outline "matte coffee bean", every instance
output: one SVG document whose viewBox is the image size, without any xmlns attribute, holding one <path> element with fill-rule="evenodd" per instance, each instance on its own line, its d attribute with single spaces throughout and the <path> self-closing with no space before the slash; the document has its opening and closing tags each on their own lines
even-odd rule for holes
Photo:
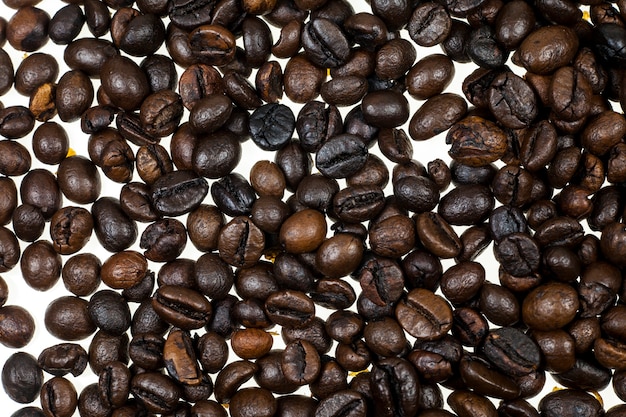
<svg viewBox="0 0 626 417">
<path fill-rule="evenodd" d="M 334 137 L 325 142 L 318 151 L 315 162 L 317 167 L 323 175 L 333 178 L 344 178 L 353 174 L 361 168 L 366 162 L 368 153 L 367 148 L 359 138 L 350 134 L 343 134 Z"/>
<path fill-rule="evenodd" d="M 22 404 L 27 404 L 35 400 L 38 396 L 43 383 L 43 371 L 38 367 L 36 359 L 31 355 L 25 352 L 18 352 L 11 355 L 6 361 L 2 369 L 2 384 L 5 392 L 12 400 Z"/>
</svg>

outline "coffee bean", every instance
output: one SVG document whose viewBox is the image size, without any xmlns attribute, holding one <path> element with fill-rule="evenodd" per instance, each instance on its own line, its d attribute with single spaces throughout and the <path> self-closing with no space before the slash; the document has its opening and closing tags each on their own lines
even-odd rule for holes
<svg viewBox="0 0 626 417">
<path fill-rule="evenodd" d="M 6 361 L 2 369 L 2 383 L 5 393 L 14 401 L 24 404 L 34 401 L 39 393 L 43 383 L 43 371 L 38 367 L 36 359 L 31 355 L 25 352 L 18 352 L 11 355 Z"/>
</svg>

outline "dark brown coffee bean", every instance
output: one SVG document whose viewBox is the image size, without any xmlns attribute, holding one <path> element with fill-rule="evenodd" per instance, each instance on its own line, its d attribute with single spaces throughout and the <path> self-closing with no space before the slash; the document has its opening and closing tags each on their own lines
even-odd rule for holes
<svg viewBox="0 0 626 417">
<path fill-rule="evenodd" d="M 315 306 L 312 300 L 303 293 L 291 290 L 285 290 L 274 293 L 267 298 L 265 302 L 265 310 L 269 318 L 277 324 L 287 327 L 305 327 L 315 316 Z"/>
<path fill-rule="evenodd" d="M 88 357 L 87 353 L 83 347 L 74 343 L 62 343 L 47 348 L 42 351 L 39 356 L 37 362 L 40 368 L 49 373 L 55 376 L 63 376 L 70 373 L 74 376 L 80 376 L 86 368 L 88 361 Z"/>
<path fill-rule="evenodd" d="M 205 64 L 221 66 L 227 64 L 232 61 L 235 55 L 235 40 L 233 34 L 226 28 L 220 25 L 214 24 L 212 25 L 204 25 L 196 27 L 189 35 L 189 43 L 191 52 Z"/>
<path fill-rule="evenodd" d="M 444 299 L 425 289 L 414 289 L 407 295 L 406 300 L 402 300 L 398 305 L 396 309 L 396 318 L 405 330 L 413 336 L 421 340 L 433 340 L 441 338 L 452 327 L 452 311 L 449 305 Z"/>
<path fill-rule="evenodd" d="M 593 417 L 602 415 L 602 406 L 595 397 L 590 394 L 583 391 L 565 389 L 547 394 L 540 402 L 538 407 L 541 414 L 550 417 L 560 415 L 564 416 L 583 415 Z"/>
<path fill-rule="evenodd" d="M 102 81 L 102 87 L 104 91 L 114 104 L 125 110 L 133 110 L 139 108 L 145 97 L 150 93 L 148 81 L 146 75 L 136 63 L 128 58 L 120 56 L 114 56 L 107 59 L 102 66 L 100 73 L 100 77 Z"/>
<path fill-rule="evenodd" d="M 150 412 L 161 413 L 166 413 L 174 410 L 177 405 L 181 393 L 179 388 L 172 379 L 162 374 L 154 372 L 147 372 L 133 377 L 131 383 L 131 391 L 133 395 L 140 399 Z"/>
<path fill-rule="evenodd" d="M 2 373 L 2 383 L 5 393 L 14 401 L 22 404 L 26 404 L 35 400 L 38 396 L 43 383 L 43 373 L 38 366 L 35 358 L 31 355 L 25 352 L 18 352 L 11 355 L 6 361 L 3 366 Z"/>
<path fill-rule="evenodd" d="M 215 381 L 215 397 L 218 402 L 222 403 L 229 403 L 232 397 L 238 390 L 242 384 L 251 379 L 258 370 L 258 365 L 252 362 L 245 360 L 232 362 L 224 367 L 219 373 Z"/>
<path fill-rule="evenodd" d="M 62 261 L 60 256 L 55 250 L 54 246 L 49 241 L 43 240 L 39 240 L 26 247 L 22 255 L 20 262 L 20 268 L 26 284 L 35 289 L 41 291 L 45 291 L 53 287 L 60 277 Z"/>
<path fill-rule="evenodd" d="M 459 371 L 461 377 L 464 383 L 476 393 L 482 395 L 486 395 L 497 398 L 509 399 L 513 399 L 519 396 L 520 389 L 515 382 L 506 375 L 491 367 L 489 363 L 478 355 L 464 355 L 460 362 Z"/>
<path fill-rule="evenodd" d="M 375 408 L 380 415 L 388 416 L 399 415 L 411 415 L 416 413 L 417 406 L 415 396 L 419 386 L 417 374 L 412 366 L 408 361 L 398 358 L 387 358 L 376 363 L 370 376 L 370 383 L 373 399 L 375 402 Z"/>
<path fill-rule="evenodd" d="M 80 296 L 86 296 L 92 294 L 100 284 L 100 278 L 101 262 L 94 254 L 79 254 L 71 257 L 65 261 L 62 271 L 62 279 L 66 289 L 75 295 Z"/>
<path fill-rule="evenodd" d="M 155 209 L 160 213 L 164 215 L 178 215 L 189 212 L 197 208 L 208 192 L 208 183 L 202 178 L 189 171 L 174 171 L 160 177 L 152 186 L 152 199 Z"/>
<path fill-rule="evenodd" d="M 573 29 L 563 26 L 554 25 L 541 28 L 534 31 L 529 34 L 520 45 L 518 49 L 512 57 L 513 61 L 521 65 L 529 71 L 538 74 L 548 74 L 570 62 L 574 57 L 578 48 L 578 40 Z"/>
<path fill-rule="evenodd" d="M 56 299 L 50 303 L 46 309 L 44 320 L 46 328 L 50 334 L 62 340 L 68 341 L 81 340 L 86 338 L 92 334 L 97 328 L 90 318 L 88 311 L 88 301 L 77 297 L 65 296 Z"/>
<path fill-rule="evenodd" d="M 452 225 L 470 225 L 479 223 L 487 219 L 494 206 L 494 200 L 488 188 L 480 185 L 460 185 L 445 195 L 440 201 L 438 208 L 438 212 L 446 221 Z"/>
<path fill-rule="evenodd" d="M 101 184 L 100 175 L 94 163 L 82 156 L 75 155 L 63 159 L 59 165 L 57 173 L 59 187 L 65 196 L 70 200 L 79 204 L 86 204 L 94 202 L 99 196 L 101 191 Z"/>
<path fill-rule="evenodd" d="M 479 166 L 486 165 L 502 157 L 506 151 L 506 135 L 496 125 L 489 121 L 476 116 L 469 116 L 453 126 L 448 132 L 445 142 L 452 145 L 449 154 L 454 160 L 467 165 L 474 166 Z"/>
<path fill-rule="evenodd" d="M 417 234 L 421 243 L 434 255 L 444 258 L 452 258 L 458 255 L 461 250 L 461 242 L 456 233 L 448 223 L 440 216 L 437 213 L 428 212 L 419 214 L 415 217 Z"/>
<path fill-rule="evenodd" d="M 449 15 L 445 8 L 441 5 L 430 3 L 420 5 L 414 9 L 408 27 L 410 37 L 420 46 L 433 46 L 442 42 L 448 35 L 451 29 L 451 20 Z"/>
<path fill-rule="evenodd" d="M 10 140 L 0 140 L 0 173 L 7 176 L 20 176 L 25 174 L 31 169 L 31 157 L 27 149 L 23 145 L 16 141 Z"/>
<path fill-rule="evenodd" d="M 522 311 L 522 317 L 525 323 L 533 329 L 542 330 L 554 330 L 562 327 L 572 321 L 579 307 L 579 303 L 576 291 L 570 286 L 566 284 L 556 282 L 552 282 L 535 288 L 524 300 Z"/>
<path fill-rule="evenodd" d="M 2 261 L 0 264 L 0 272 L 6 272 L 14 268 L 16 266 L 19 260 L 21 251 L 15 234 L 5 227 L 0 227 L 0 252 Z"/>
<path fill-rule="evenodd" d="M 283 224 L 280 229 L 279 238 L 281 243 L 287 252 L 296 254 L 310 252 L 318 248 L 323 241 L 326 235 L 326 229 L 327 227 L 325 218 L 318 210 L 306 209 L 291 215 Z"/>
<path fill-rule="evenodd" d="M 212 308 L 208 300 L 200 293 L 191 289 L 166 285 L 158 289 L 152 300 L 152 306 L 162 319 L 182 329 L 188 330 L 199 328 L 207 324 L 211 316 Z"/>
<path fill-rule="evenodd" d="M 71 417 L 76 409 L 78 400 L 76 390 L 71 382 L 65 378 L 56 376 L 45 382 L 41 389 L 40 400 L 44 414 L 61 417 Z"/>
<path fill-rule="evenodd" d="M 7 347 L 15 349 L 24 347 L 32 340 L 35 330 L 35 322 L 32 316 L 27 310 L 19 306 L 5 305 L 0 308 L 0 343 Z"/>
</svg>

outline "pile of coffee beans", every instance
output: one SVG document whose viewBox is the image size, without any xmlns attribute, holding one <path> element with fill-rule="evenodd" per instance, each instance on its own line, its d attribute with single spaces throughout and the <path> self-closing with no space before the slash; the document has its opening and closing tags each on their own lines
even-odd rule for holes
<svg viewBox="0 0 626 417">
<path fill-rule="evenodd" d="M 23 406 L 10 417 L 310 417 L 626 417 L 626 361 L 626 117 L 626 0 L 433 0 L 97 0 L 1 0 L 9 14 L 0 18 L 0 269 L 0 342 L 5 347 L 0 381 L 7 396 Z M 438 141 L 446 152 L 426 162 L 420 149 Z M 33 292 L 46 308 L 40 317 L 24 295 Z M 598 392 L 611 385 L 613 401 L 604 404 Z M 456 72 L 463 73 L 459 91 L 449 91 Z M 37 334 L 45 330 L 54 344 L 39 345 Z M 497 268 L 488 266 L 488 254 L 495 256 Z"/>
</svg>

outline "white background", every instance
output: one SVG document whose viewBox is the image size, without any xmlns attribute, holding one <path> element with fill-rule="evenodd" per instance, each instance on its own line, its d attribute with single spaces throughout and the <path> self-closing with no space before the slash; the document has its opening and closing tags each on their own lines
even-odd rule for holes
<svg viewBox="0 0 626 417">
<path fill-rule="evenodd" d="M 9 298 L 7 304 L 20 305 L 28 309 L 35 319 L 37 327 L 33 340 L 24 348 L 19 350 L 28 352 L 37 357 L 42 350 L 61 341 L 47 334 L 43 322 L 45 308 L 50 302 L 58 297 L 71 294 L 64 288 L 61 279 L 50 291 L 40 292 L 27 286 L 22 279 L 19 266 L 1 275 L 9 285 Z M 425 142 L 413 142 L 414 158 L 425 165 L 433 159 L 440 158 L 447 162 L 450 160 L 447 154 L 448 147 L 445 143 L 445 133 Z M 242 161 L 235 170 L 247 177 L 254 162 L 264 159 L 274 160 L 273 153 L 260 150 L 249 140 L 244 144 Z M 88 135 L 84 134 L 77 123 L 63 124 L 69 135 L 71 148 L 78 154 L 87 156 Z M 477 259 L 485 266 L 488 280 L 498 283 L 497 266 L 490 247 Z M 472 64 L 456 64 L 456 77 L 446 91 L 461 94 L 461 84 L 464 77 L 477 67 Z M 41 51 L 56 56 L 60 66 L 59 78 L 68 69 L 63 60 L 63 47 L 48 42 Z M 8 416 L 23 406 L 12 401 L 0 389 L 0 414 Z M 76 387 L 79 392 L 85 386 L 98 380 L 88 367 L 84 374 L 77 378 L 66 376 Z M 28 106 L 28 98 L 11 91 L 0 99 L 5 106 L 20 105 Z M 122 185 L 113 182 L 101 174 L 103 184 L 102 195 L 118 197 Z M 104 261 L 110 254 L 100 247 L 94 234 L 91 240 L 82 251 L 95 253 Z M 43 0 L 38 6 L 52 15 L 67 3 L 56 0 Z M 7 44 L 3 47 L 11 55 L 15 70 L 27 54 L 13 49 Z M 606 408 L 619 403 L 610 386 L 601 393 Z M 439 46 L 424 48 L 416 45 L 418 60 L 430 54 L 442 52 Z M 189 241 L 182 257 L 196 259 L 200 254 Z M 371 11 L 364 0 L 352 1 L 355 11 Z M 2 364 L 15 350 L 0 346 L 0 360 Z M 0 15 L 9 20 L 14 11 L 0 3 Z M 57 167 L 43 165 L 33 156 L 33 168 L 46 168 L 54 173 Z M 422 103 L 405 94 L 411 104 L 411 116 Z M 280 102 L 291 106 L 296 116 L 302 105 L 291 103 L 286 97 Z M 549 376 L 542 395 L 552 390 L 557 385 Z M 31 148 L 31 134 L 18 140 L 26 147 Z M 274 336 L 274 347 L 281 348 L 283 344 L 280 336 Z M 318 307 L 318 315 L 325 318 L 329 313 Z M 80 37 L 91 37 L 85 25 Z M 151 263 L 150 268 L 157 273 L 160 265 Z M 41 239 L 50 239 L 47 226 Z M 165 138 L 161 143 L 169 150 L 169 138 Z M 355 289 L 359 292 L 358 282 L 348 279 Z M 89 339 L 79 342 L 88 350 Z M 278 30 L 272 27 L 275 42 L 278 38 Z M 410 40 L 407 31 L 403 29 L 402 37 Z M 511 64 L 511 68 L 518 73 L 523 74 L 520 69 Z M 444 261 L 444 269 L 452 265 L 452 261 Z M 147 225 L 138 223 L 140 234 Z M 140 251 L 138 241 L 130 248 Z M 392 193 L 391 186 L 385 189 L 386 196 Z M 94 91 L 99 85 L 99 81 L 94 79 Z M 163 45 L 159 53 L 168 54 Z M 371 151 L 380 155 L 376 145 Z M 536 405 L 540 396 L 530 400 Z M 19 189 L 20 178 L 14 178 Z M 346 114 L 349 108 L 343 108 L 341 113 Z M 22 252 L 27 245 L 21 241 Z M 65 205 L 75 204 L 65 199 Z M 231 353 L 230 360 L 236 360 L 235 355 Z M 308 394 L 308 390 L 302 388 L 301 393 Z M 186 215 L 179 218 L 184 224 Z M 205 202 L 210 204 L 210 193 Z M 179 77 L 184 69 L 178 68 Z M 408 122 L 403 126 L 408 132 Z M 53 120 L 61 123 L 57 116 Z M 390 162 L 389 167 L 390 173 L 393 167 Z M 37 399 L 32 405 L 39 405 Z M 131 144 L 136 153 L 137 147 Z M 47 380 L 51 375 L 44 374 Z M 111 39 L 107 33 L 104 38 Z M 237 42 L 241 47 L 241 38 Z M 135 180 L 140 180 L 135 173 Z M 330 353 L 334 353 L 334 346 Z"/>
</svg>

